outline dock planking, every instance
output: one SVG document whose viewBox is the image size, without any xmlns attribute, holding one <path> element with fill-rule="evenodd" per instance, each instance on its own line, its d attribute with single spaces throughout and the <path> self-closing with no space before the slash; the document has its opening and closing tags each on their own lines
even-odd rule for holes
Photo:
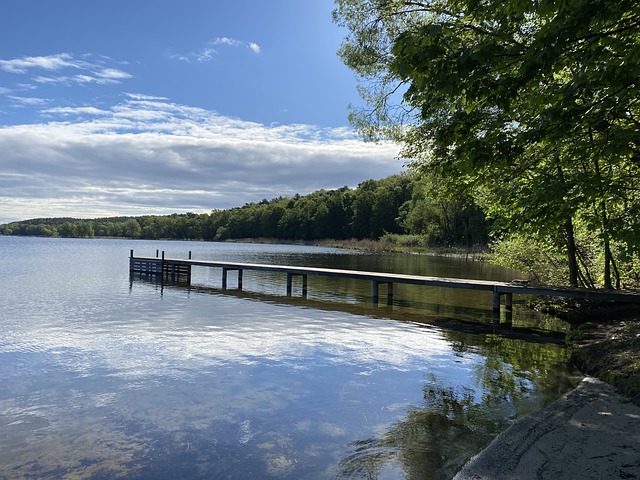
<svg viewBox="0 0 640 480">
<path fill-rule="evenodd" d="M 288 296 L 292 295 L 294 277 L 300 277 L 302 281 L 302 295 L 306 297 L 308 289 L 308 276 L 317 276 L 345 278 L 372 282 L 372 301 L 378 304 L 380 295 L 380 286 L 386 286 L 386 297 L 388 305 L 392 303 L 394 293 L 393 284 L 404 284 L 431 287 L 452 288 L 491 292 L 493 299 L 493 314 L 499 316 L 503 295 L 506 310 L 510 314 L 513 303 L 513 294 L 584 299 L 588 300 L 633 303 L 640 303 L 640 293 L 627 291 L 617 291 L 532 285 L 526 283 L 425 276 L 391 273 L 285 265 L 248 263 L 191 259 L 191 252 L 188 259 L 166 258 L 163 251 L 161 257 L 156 252 L 156 257 L 134 257 L 132 249 L 130 255 L 130 273 L 160 275 L 166 280 L 191 282 L 191 268 L 195 266 L 222 269 L 222 288 L 227 289 L 229 271 L 237 271 L 237 288 L 242 290 L 243 271 L 248 270 L 282 273 L 286 275 L 286 292 Z"/>
</svg>

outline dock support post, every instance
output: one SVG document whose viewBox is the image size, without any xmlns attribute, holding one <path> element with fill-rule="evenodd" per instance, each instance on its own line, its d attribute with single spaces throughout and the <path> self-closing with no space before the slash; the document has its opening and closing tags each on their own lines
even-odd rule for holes
<svg viewBox="0 0 640 480">
<path fill-rule="evenodd" d="M 161 267 L 160 276 L 162 280 L 164 280 L 165 270 L 165 253 L 166 252 L 162 251 L 161 263 Z"/>
<path fill-rule="evenodd" d="M 513 320 L 513 294 L 511 293 L 506 293 L 505 296 L 505 302 L 506 318 L 505 320 L 507 324 L 511 324 Z"/>
<path fill-rule="evenodd" d="M 191 280 L 192 266 L 190 265 L 188 266 L 187 267 L 187 282 L 190 286 L 191 284 Z M 192 258 L 192 253 L 193 252 L 189 251 L 189 260 L 193 259 Z"/>
<path fill-rule="evenodd" d="M 295 274 L 287 271 L 287 296 L 292 296 L 293 288 L 293 279 L 294 275 L 299 275 L 302 279 L 302 297 L 307 298 L 308 284 L 307 274 Z"/>
<path fill-rule="evenodd" d="M 238 289 L 242 291 L 243 283 L 243 271 L 242 269 L 232 268 L 227 268 L 223 267 L 222 270 L 222 289 L 226 291 L 228 284 L 228 272 L 231 270 L 237 270 L 238 274 Z"/>
<path fill-rule="evenodd" d="M 373 279 L 372 284 L 372 302 L 377 304 L 379 300 L 379 288 L 380 284 L 387 284 L 387 304 L 390 305 L 393 303 L 393 282 L 381 282 Z"/>
<path fill-rule="evenodd" d="M 494 319 L 498 318 L 499 320 L 500 312 L 500 293 L 497 288 L 498 287 L 494 287 L 493 296 L 493 313 Z"/>
<path fill-rule="evenodd" d="M 505 296 L 505 306 L 507 311 L 512 311 L 513 309 L 513 294 L 511 293 L 506 293 Z"/>
</svg>

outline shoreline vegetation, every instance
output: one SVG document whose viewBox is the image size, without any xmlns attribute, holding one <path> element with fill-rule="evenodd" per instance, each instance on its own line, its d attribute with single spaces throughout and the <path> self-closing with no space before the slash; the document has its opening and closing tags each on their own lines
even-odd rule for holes
<svg viewBox="0 0 640 480">
<path fill-rule="evenodd" d="M 595 377 L 614 386 L 621 393 L 626 396 L 635 404 L 640 406 L 640 316 L 635 312 L 628 311 L 624 314 L 613 318 L 601 317 L 596 321 L 590 321 L 582 323 L 572 330 L 567 336 L 567 344 L 570 350 L 573 361 L 580 371 L 587 375 Z"/>
</svg>

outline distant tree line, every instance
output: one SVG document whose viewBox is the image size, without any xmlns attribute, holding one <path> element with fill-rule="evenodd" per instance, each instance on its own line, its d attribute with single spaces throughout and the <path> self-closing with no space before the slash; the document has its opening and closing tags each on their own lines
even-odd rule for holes
<svg viewBox="0 0 640 480">
<path fill-rule="evenodd" d="M 346 187 L 335 190 L 319 190 L 305 196 L 280 197 L 225 210 L 215 210 L 208 214 L 187 213 L 162 216 L 118 217 L 91 219 L 56 218 L 27 220 L 0 225 L 0 235 L 11 235 L 84 238 L 101 237 L 118 237 L 148 239 L 210 240 L 217 241 L 250 238 L 270 238 L 291 241 L 309 241 L 323 239 L 378 239 L 386 235 L 409 235 L 419 238 L 419 244 L 426 246 L 461 246 L 486 245 L 489 237 L 489 225 L 482 210 L 468 197 L 447 193 L 427 177 L 418 178 L 410 174 L 399 174 L 380 180 L 367 180 L 354 189 Z"/>
</svg>

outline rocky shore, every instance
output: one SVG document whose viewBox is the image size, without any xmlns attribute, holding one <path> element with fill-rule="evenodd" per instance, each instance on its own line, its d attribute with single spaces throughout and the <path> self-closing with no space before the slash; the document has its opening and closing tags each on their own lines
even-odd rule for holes
<svg viewBox="0 0 640 480">
<path fill-rule="evenodd" d="M 500 435 L 484 450 L 470 460 L 453 480 L 546 480 L 575 479 L 585 480 L 622 479 L 640 479 L 640 407 L 631 402 L 611 385 L 592 377 L 586 377 L 578 387 L 547 408 L 520 420 Z"/>
<path fill-rule="evenodd" d="M 578 387 L 545 409 L 520 420 L 500 435 L 484 450 L 470 460 L 453 479 L 458 480 L 525 480 L 529 479 L 546 480 L 578 479 L 582 480 L 625 479 L 640 479 L 640 320 L 634 314 L 613 320 L 585 323 L 576 328 L 568 337 L 573 359 L 586 376 Z"/>
</svg>

